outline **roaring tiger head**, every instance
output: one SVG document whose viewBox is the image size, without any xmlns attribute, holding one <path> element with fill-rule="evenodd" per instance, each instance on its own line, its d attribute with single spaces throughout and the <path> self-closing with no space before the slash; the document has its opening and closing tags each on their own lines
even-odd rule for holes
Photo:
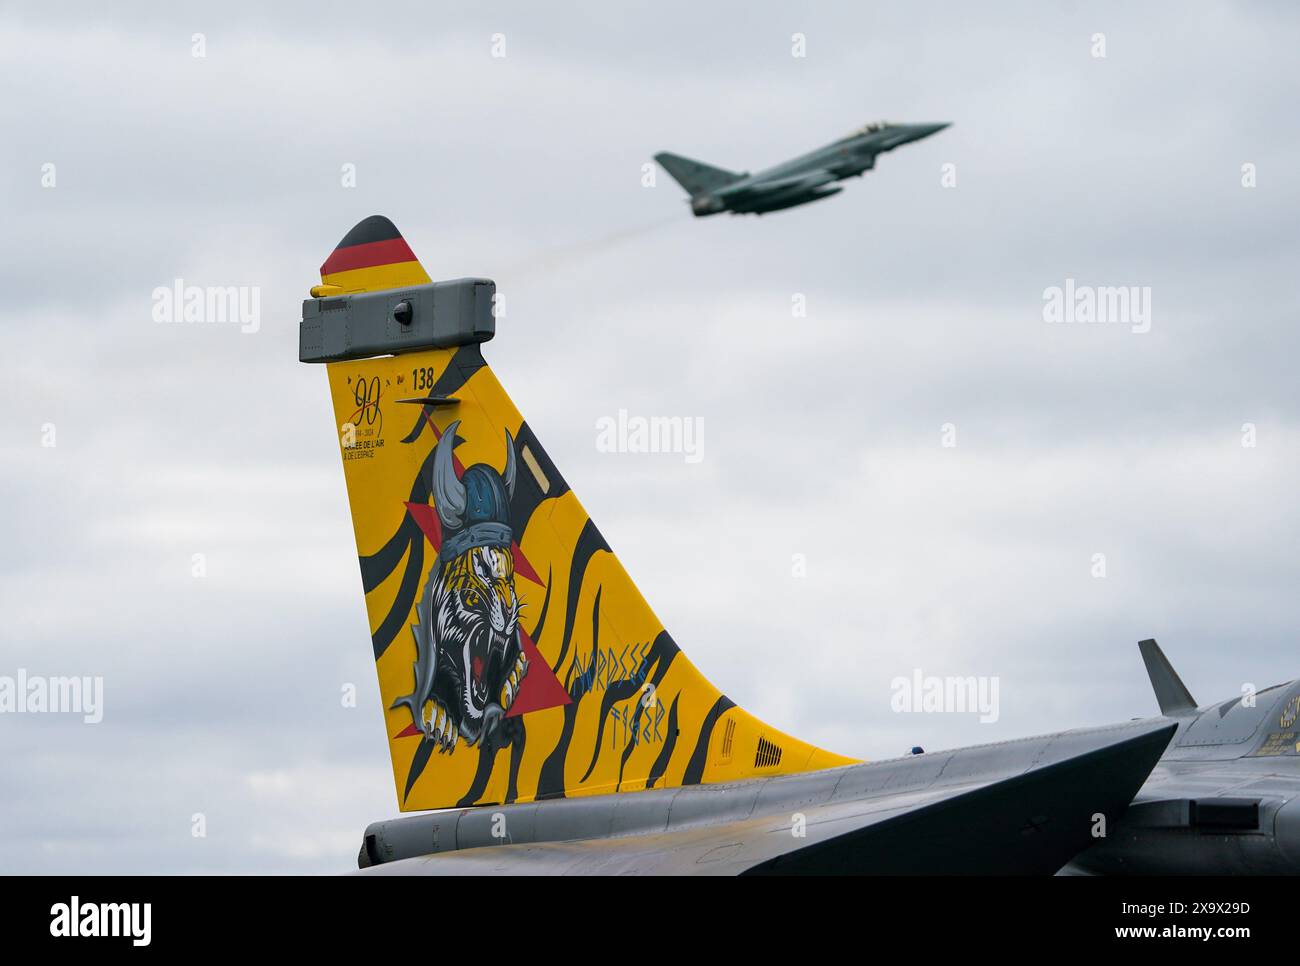
<svg viewBox="0 0 1300 966">
<path fill-rule="evenodd" d="M 452 751 L 460 737 L 472 745 L 489 741 L 516 696 L 528 666 L 522 651 L 519 630 L 520 605 L 515 587 L 509 505 L 515 482 L 514 443 L 506 432 L 506 465 L 502 473 L 485 464 L 475 464 L 456 477 L 452 456 L 459 420 L 450 425 L 434 451 L 432 492 L 444 538 L 416 608 L 418 620 L 412 627 L 417 649 L 413 692 L 398 699 L 392 707 L 407 706 L 417 727 L 443 751 Z"/>
</svg>

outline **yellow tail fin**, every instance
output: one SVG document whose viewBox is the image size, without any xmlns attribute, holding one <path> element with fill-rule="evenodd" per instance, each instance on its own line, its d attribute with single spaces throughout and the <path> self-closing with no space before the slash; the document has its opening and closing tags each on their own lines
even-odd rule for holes
<svg viewBox="0 0 1300 966">
<path fill-rule="evenodd" d="M 830 767 L 851 762 L 772 729 L 735 705 L 697 671 L 659 622 L 479 352 L 494 327 L 476 301 L 490 283 L 479 280 L 436 303 L 420 301 L 434 287 L 389 220 L 375 216 L 357 225 L 322 268 L 321 298 L 304 304 L 303 358 L 327 366 L 360 562 L 398 799 L 403 810 L 514 802 L 721 781 Z M 332 333 L 354 310 L 345 294 L 384 292 L 370 338 L 360 337 L 360 327 Z M 451 312 L 468 310 L 475 318 L 457 330 Z M 376 346 L 400 354 L 349 359 Z"/>
</svg>

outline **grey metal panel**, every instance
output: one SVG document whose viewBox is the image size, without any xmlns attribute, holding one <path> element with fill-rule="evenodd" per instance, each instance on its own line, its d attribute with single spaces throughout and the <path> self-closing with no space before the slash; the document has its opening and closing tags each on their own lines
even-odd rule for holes
<svg viewBox="0 0 1300 966">
<path fill-rule="evenodd" d="M 1240 745 L 1249 741 L 1256 735 L 1264 721 L 1274 716 L 1274 709 L 1281 705 L 1287 696 L 1287 689 L 1279 686 L 1257 694 L 1255 707 L 1247 707 L 1243 701 L 1235 699 L 1204 710 L 1189 724 L 1179 737 L 1177 743 L 1180 747 L 1203 746 Z"/>
<path fill-rule="evenodd" d="M 414 816 L 373 823 L 365 829 L 365 839 L 374 838 L 378 861 L 385 862 L 415 854 L 434 853 L 456 850 L 457 846 L 456 827 L 463 810 L 441 810 Z"/>
<path fill-rule="evenodd" d="M 679 791 L 675 789 L 659 789 L 629 793 L 611 795 L 614 803 L 609 835 L 649 832 L 660 832 L 667 828 L 668 818 L 674 799 Z"/>
<path fill-rule="evenodd" d="M 383 291 L 304 300 L 300 331 L 300 362 L 328 362 L 479 343 L 491 339 L 496 331 L 493 310 L 495 283 L 488 279 L 467 278 Z M 395 310 L 404 303 L 409 309 L 409 322 L 399 322 Z"/>
<path fill-rule="evenodd" d="M 1097 739 L 1109 733 L 1118 735 L 1137 727 L 1144 727 L 1155 724 L 1163 724 L 1176 727 L 1178 721 L 1169 718 L 1153 717 L 1096 728 L 1065 731 L 1041 739 L 1041 748 L 1031 762 L 1036 766 L 1060 760 L 1093 747 Z"/>
<path fill-rule="evenodd" d="M 892 794 L 927 788 L 933 784 L 943 772 L 952 757 L 951 752 L 937 752 L 873 763 L 869 766 L 849 768 L 838 784 L 835 793 L 836 800 L 863 798 L 888 793 Z"/>
<path fill-rule="evenodd" d="M 608 835 L 612 825 L 617 796 L 591 796 L 569 799 L 550 800 L 538 803 L 535 825 L 535 841 L 555 841 Z"/>
<path fill-rule="evenodd" d="M 1009 777 L 1023 772 L 1041 758 L 1048 759 L 1043 753 L 1053 736 L 1045 738 L 1025 739 L 961 749 L 951 754 L 951 759 L 939 777 L 938 782 L 945 785 L 956 782 L 969 781 L 982 776 Z M 1095 740 L 1087 743 L 1095 747 Z"/>
<path fill-rule="evenodd" d="M 1279 851 L 1290 864 L 1292 871 L 1300 868 L 1300 798 L 1293 798 L 1277 809 L 1274 815 L 1274 840 Z"/>
<path fill-rule="evenodd" d="M 527 802 L 522 805 L 488 805 L 465 810 L 456 826 L 456 845 L 462 849 L 472 849 L 484 845 L 502 845 L 511 842 L 536 842 L 537 805 L 533 802 Z"/>
<path fill-rule="evenodd" d="M 1192 816 L 1191 799 L 1168 799 L 1156 801 L 1133 803 L 1126 812 L 1123 820 L 1126 825 L 1133 827 L 1172 828 L 1189 828 L 1192 824 Z"/>
<path fill-rule="evenodd" d="M 523 805 L 501 806 L 484 806 L 464 810 L 456 826 L 456 839 L 458 849 L 474 848 L 509 843 L 534 841 L 535 804 L 529 803 Z"/>
<path fill-rule="evenodd" d="M 1267 776 L 1235 786 L 1235 791 L 1240 794 L 1275 795 L 1285 797 L 1291 797 L 1300 794 L 1300 769 L 1293 765 L 1290 770 L 1296 773 L 1288 776 L 1278 775 Z"/>
<path fill-rule="evenodd" d="M 790 811 L 801 810 L 830 801 L 837 785 L 844 777 L 845 769 L 837 768 L 831 770 L 807 773 L 802 775 L 774 777 L 761 788 L 753 805 L 753 814 L 771 814 L 784 813 L 787 818 Z"/>
<path fill-rule="evenodd" d="M 673 798 L 667 820 L 666 828 L 680 828 L 693 825 L 744 819 L 750 817 L 763 791 L 771 786 L 776 779 L 758 779 L 760 780 L 714 785 L 703 785 L 682 789 Z"/>
</svg>

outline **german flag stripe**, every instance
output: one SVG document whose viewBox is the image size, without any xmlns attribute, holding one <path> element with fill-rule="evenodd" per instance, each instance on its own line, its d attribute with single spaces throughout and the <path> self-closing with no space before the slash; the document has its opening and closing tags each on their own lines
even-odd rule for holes
<svg viewBox="0 0 1300 966">
<path fill-rule="evenodd" d="M 379 291 L 428 284 L 431 280 L 393 223 L 385 216 L 375 215 L 364 219 L 349 231 L 321 267 L 322 285 L 313 287 L 312 294 L 316 297 Z"/>
<path fill-rule="evenodd" d="M 332 275 L 341 272 L 403 262 L 417 261 L 416 257 L 404 239 L 399 237 L 336 248 L 321 267 L 322 276 Z"/>
<path fill-rule="evenodd" d="M 401 238 L 401 234 L 391 220 L 381 215 L 373 215 L 364 219 L 352 228 L 335 248 L 345 248 L 374 242 Z"/>
<path fill-rule="evenodd" d="M 323 276 L 322 282 L 339 290 L 329 294 L 350 294 L 362 292 L 373 292 L 429 284 L 431 280 L 418 261 L 408 261 L 353 270 Z"/>
</svg>

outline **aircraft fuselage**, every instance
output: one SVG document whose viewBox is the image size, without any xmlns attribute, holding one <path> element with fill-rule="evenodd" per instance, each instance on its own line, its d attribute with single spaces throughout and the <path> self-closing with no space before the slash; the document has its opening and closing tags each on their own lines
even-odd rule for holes
<svg viewBox="0 0 1300 966">
<path fill-rule="evenodd" d="M 1089 874 L 1300 874 L 1300 680 L 1169 717 L 1179 728 L 1161 759 L 1126 812 L 1117 829 L 1075 859 L 1065 871 Z"/>
<path fill-rule="evenodd" d="M 838 193 L 843 188 L 830 186 L 836 182 L 860 175 L 874 167 L 877 156 L 898 146 L 925 138 L 947 127 L 948 123 L 906 124 L 881 124 L 868 126 L 844 138 L 756 173 L 743 175 L 736 181 L 693 194 L 691 198 L 692 211 L 699 217 L 725 212 L 761 214 L 802 204 Z"/>
</svg>

